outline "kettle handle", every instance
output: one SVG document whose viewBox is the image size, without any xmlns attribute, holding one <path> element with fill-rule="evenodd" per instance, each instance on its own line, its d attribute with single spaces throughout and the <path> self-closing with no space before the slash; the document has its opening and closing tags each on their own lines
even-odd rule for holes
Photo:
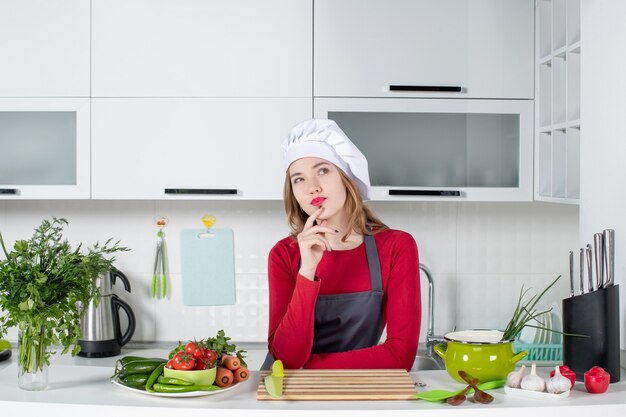
<svg viewBox="0 0 626 417">
<path fill-rule="evenodd" d="M 126 291 L 130 293 L 131 292 L 131 288 L 130 283 L 127 277 L 119 270 L 115 268 L 113 268 L 110 272 L 111 283 L 112 287 L 115 283 L 116 278 L 120 278 L 123 284 Z"/>
<path fill-rule="evenodd" d="M 135 317 L 133 312 L 129 305 L 118 297 L 114 293 L 112 296 L 112 305 L 114 309 L 113 319 L 115 328 L 116 338 L 120 346 L 122 346 L 129 342 L 134 333 L 136 325 Z M 119 315 L 119 310 L 121 307 L 124 310 L 128 318 L 128 327 L 124 334 L 121 333 Z"/>
</svg>

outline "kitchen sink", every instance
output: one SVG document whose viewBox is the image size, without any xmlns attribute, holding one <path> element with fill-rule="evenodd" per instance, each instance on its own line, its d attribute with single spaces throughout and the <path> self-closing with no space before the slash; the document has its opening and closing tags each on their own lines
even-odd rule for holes
<svg viewBox="0 0 626 417">
<path fill-rule="evenodd" d="M 430 356 L 425 353 L 423 354 L 419 352 L 418 353 L 412 366 L 411 372 L 417 371 L 430 370 L 441 370 L 445 369 L 436 359 Z"/>
</svg>

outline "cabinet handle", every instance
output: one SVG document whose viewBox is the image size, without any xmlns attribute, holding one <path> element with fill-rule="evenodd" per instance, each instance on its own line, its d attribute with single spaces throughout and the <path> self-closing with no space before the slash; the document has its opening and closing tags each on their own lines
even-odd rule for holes
<svg viewBox="0 0 626 417">
<path fill-rule="evenodd" d="M 423 86 L 401 85 L 390 85 L 389 87 L 390 91 L 402 91 L 425 92 L 462 92 L 462 86 Z"/>
<path fill-rule="evenodd" d="M 167 188 L 164 190 L 165 194 L 183 194 L 190 195 L 188 194 L 213 195 L 237 195 L 237 189 L 193 189 L 171 188 Z"/>
<path fill-rule="evenodd" d="M 7 188 L 0 188 L 0 194 L 3 194 L 14 195 L 18 194 L 18 190 L 17 189 Z"/>
<path fill-rule="evenodd" d="M 457 197 L 461 196 L 460 192 L 456 190 L 417 190 L 395 189 L 389 189 L 389 195 L 415 196 L 432 196 L 453 197 Z"/>
</svg>

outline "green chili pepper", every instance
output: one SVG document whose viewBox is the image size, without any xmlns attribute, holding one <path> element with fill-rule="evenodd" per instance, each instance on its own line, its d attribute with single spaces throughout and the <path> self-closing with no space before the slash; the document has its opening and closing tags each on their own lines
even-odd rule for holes
<svg viewBox="0 0 626 417">
<path fill-rule="evenodd" d="M 136 356 L 128 355 L 130 356 L 125 356 L 118 360 L 117 359 L 116 366 L 120 365 L 119 366 L 122 368 L 128 364 L 132 362 L 141 361 L 151 360 L 154 361 L 161 361 L 166 362 L 167 360 L 166 359 L 158 358 L 150 358 L 146 357 Z"/>
<path fill-rule="evenodd" d="M 134 375 L 129 375 L 119 381 L 123 382 L 122 383 L 126 382 L 133 383 L 141 383 L 145 384 L 147 381 L 150 375 L 148 374 L 132 374 Z"/>
<path fill-rule="evenodd" d="M 158 383 L 164 384 L 175 385 L 180 385 L 187 386 L 194 385 L 193 382 L 171 377 L 166 377 L 162 375 L 157 378 Z"/>
<path fill-rule="evenodd" d="M 157 379 L 162 373 L 166 363 L 162 363 L 153 370 L 153 371 L 146 382 L 145 386 L 145 390 L 149 392 L 155 392 L 152 388 L 153 384 L 157 381 Z"/>
<path fill-rule="evenodd" d="M 120 383 L 121 383 L 125 386 L 136 389 L 141 390 L 145 390 L 145 385 L 144 383 L 130 382 L 125 382 L 121 380 L 120 379 Z"/>
<path fill-rule="evenodd" d="M 182 393 L 198 391 L 215 391 L 223 389 L 215 385 L 190 385 L 186 386 L 180 385 L 171 385 L 167 384 L 155 383 L 152 387 L 156 392 L 165 393 Z"/>
<path fill-rule="evenodd" d="M 145 389 L 145 384 L 149 377 L 149 375 L 145 374 L 133 374 L 117 380 L 124 385 L 133 388 L 143 390 Z"/>
<path fill-rule="evenodd" d="M 130 362 L 121 369 L 117 375 L 120 379 L 125 377 L 129 375 L 138 374 L 149 374 L 153 372 L 157 367 L 161 365 L 165 366 L 165 361 L 161 360 L 136 360 L 138 361 Z"/>
</svg>

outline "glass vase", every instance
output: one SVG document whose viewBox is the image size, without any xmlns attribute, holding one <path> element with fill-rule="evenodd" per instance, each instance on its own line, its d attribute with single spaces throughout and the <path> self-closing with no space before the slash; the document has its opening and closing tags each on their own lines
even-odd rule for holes
<svg viewBox="0 0 626 417">
<path fill-rule="evenodd" d="M 17 363 L 18 373 L 18 386 L 22 389 L 32 391 L 43 390 L 47 388 L 48 384 L 48 357 L 47 353 L 48 347 L 45 341 L 45 327 L 26 324 L 19 325 L 18 340 L 18 359 Z"/>
</svg>

